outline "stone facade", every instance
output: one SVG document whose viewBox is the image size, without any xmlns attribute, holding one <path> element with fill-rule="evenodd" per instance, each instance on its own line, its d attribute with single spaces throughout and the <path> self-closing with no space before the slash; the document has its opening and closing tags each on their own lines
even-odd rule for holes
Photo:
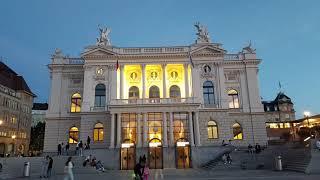
<svg viewBox="0 0 320 180">
<path fill-rule="evenodd" d="M 46 115 L 46 128 L 44 152 L 55 152 L 58 144 L 62 142 L 70 142 L 72 149 L 80 139 L 86 144 L 87 136 L 91 138 L 90 147 L 94 149 L 108 149 L 108 154 L 115 152 L 119 155 L 120 167 L 116 168 L 126 169 L 123 160 L 133 154 L 136 161 L 140 155 L 146 154 L 151 158 L 161 158 L 161 164 L 155 168 L 180 167 L 191 167 L 200 163 L 192 157 L 199 157 L 191 152 L 199 152 L 196 148 L 220 146 L 223 140 L 238 146 L 246 146 L 250 143 L 266 144 L 265 116 L 259 93 L 258 72 L 258 66 L 261 60 L 257 58 L 254 50 L 249 46 L 244 48 L 241 52 L 234 54 L 228 54 L 219 43 L 203 42 L 198 40 L 195 44 L 187 46 L 133 48 L 123 48 L 101 44 L 86 47 L 81 57 L 73 58 L 64 56 L 61 50 L 56 50 L 49 65 L 51 81 L 51 90 L 48 111 Z M 178 159 L 179 153 L 187 153 L 184 160 Z M 207 31 L 201 35 L 204 39 L 208 38 Z M 134 148 L 134 153 L 128 150 Z"/>
<path fill-rule="evenodd" d="M 2 62 L 0 62 L 0 157 L 6 156 L 23 155 L 27 155 L 29 147 L 30 137 L 31 122 L 32 122 L 31 112 L 34 95 L 29 88 L 22 76 L 17 75 L 16 73 Z"/>
</svg>

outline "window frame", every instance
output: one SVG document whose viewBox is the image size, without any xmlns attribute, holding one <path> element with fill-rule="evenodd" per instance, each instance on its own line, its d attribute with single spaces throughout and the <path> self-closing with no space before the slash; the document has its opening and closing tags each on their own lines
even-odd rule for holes
<svg viewBox="0 0 320 180">
<path fill-rule="evenodd" d="M 213 139 L 218 139 L 219 137 L 218 130 L 218 126 L 216 122 L 217 121 L 211 120 L 209 120 L 207 124 L 207 127 L 208 139 L 212 140 Z M 215 123 L 213 125 L 209 125 L 210 121 L 211 122 Z M 216 133 L 216 137 L 214 137 L 214 130 Z M 213 133 L 211 135 L 210 137 L 209 131 Z"/>
<path fill-rule="evenodd" d="M 212 81 L 208 80 L 203 83 L 203 96 L 204 104 L 207 105 L 214 105 L 215 103 L 214 83 Z M 210 85 L 208 84 L 209 82 L 210 84 Z"/>
<path fill-rule="evenodd" d="M 93 141 L 96 142 L 103 142 L 104 140 L 104 127 L 103 123 L 99 122 L 98 122 L 94 125 L 93 134 Z M 96 132 L 97 130 L 98 139 L 96 139 L 96 135 L 95 137 Z M 99 127 L 97 127 L 97 125 L 102 125 Z"/>
<path fill-rule="evenodd" d="M 81 112 L 82 97 L 80 93 L 78 92 L 74 93 L 73 93 L 71 97 L 71 101 L 70 110 L 71 113 L 77 113 Z M 79 95 L 78 96 L 78 97 L 75 96 Z"/>
</svg>

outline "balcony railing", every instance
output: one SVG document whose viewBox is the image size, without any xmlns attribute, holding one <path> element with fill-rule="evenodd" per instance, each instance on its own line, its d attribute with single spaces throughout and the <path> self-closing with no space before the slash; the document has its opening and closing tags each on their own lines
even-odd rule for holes
<svg viewBox="0 0 320 180">
<path fill-rule="evenodd" d="M 175 104 L 192 103 L 196 103 L 196 101 L 194 97 L 190 97 L 188 98 L 156 98 L 138 99 L 115 99 L 111 100 L 110 105 L 119 105 L 134 104 L 138 105 L 147 104 Z"/>
</svg>

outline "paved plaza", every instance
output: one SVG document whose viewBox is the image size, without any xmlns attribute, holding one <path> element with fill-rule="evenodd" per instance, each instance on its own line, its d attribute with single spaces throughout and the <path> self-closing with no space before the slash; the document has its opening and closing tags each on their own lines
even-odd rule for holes
<svg viewBox="0 0 320 180">
<path fill-rule="evenodd" d="M 315 180 L 320 178 L 320 174 L 314 174 L 310 175 L 301 173 L 289 172 L 280 172 L 261 170 L 250 170 L 234 171 L 230 172 L 226 171 L 218 171 L 214 172 L 210 171 L 201 171 L 193 170 L 189 171 L 181 170 L 173 170 L 175 171 L 170 171 L 161 175 L 161 171 L 152 171 L 151 175 L 149 179 L 152 180 L 156 180 L 167 179 L 165 180 L 174 179 L 186 179 L 221 180 L 231 180 L 238 179 L 236 180 L 248 179 L 252 180 L 256 179 L 277 180 Z M 116 179 L 123 180 L 132 179 L 132 173 L 128 171 L 108 171 L 104 173 L 81 173 L 75 174 L 75 180 L 102 179 Z M 59 174 L 51 177 L 50 180 L 61 180 L 64 178 L 63 174 Z M 13 178 L 18 180 L 29 179 L 41 179 L 37 176 L 32 176 L 28 178 Z"/>
</svg>

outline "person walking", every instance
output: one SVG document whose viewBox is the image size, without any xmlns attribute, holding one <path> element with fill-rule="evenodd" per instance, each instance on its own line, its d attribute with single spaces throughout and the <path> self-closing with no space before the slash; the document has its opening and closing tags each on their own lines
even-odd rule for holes
<svg viewBox="0 0 320 180">
<path fill-rule="evenodd" d="M 71 156 L 70 156 L 65 164 L 64 172 L 65 174 L 64 180 L 74 180 L 73 170 L 72 170 L 74 165 L 72 161 L 71 162 L 72 158 Z"/>
<path fill-rule="evenodd" d="M 48 167 L 47 172 L 47 178 L 50 178 L 52 173 L 53 162 L 53 158 L 51 157 L 49 157 Z"/>
<path fill-rule="evenodd" d="M 80 141 L 79 146 L 79 156 L 83 156 L 83 145 L 82 141 Z"/>
<path fill-rule="evenodd" d="M 230 164 L 232 163 L 232 159 L 230 154 L 228 152 L 226 159 L 227 157 L 227 163 Z"/>
<path fill-rule="evenodd" d="M 67 143 L 66 146 L 66 153 L 67 157 L 69 154 L 69 150 L 70 146 L 68 141 Z"/>
<path fill-rule="evenodd" d="M 143 164 L 141 155 L 139 158 L 139 162 L 135 165 L 134 170 L 135 178 L 133 179 L 138 180 L 142 180 L 143 178 Z"/>
<path fill-rule="evenodd" d="M 87 138 L 87 149 L 90 149 L 90 146 L 91 140 L 89 136 Z"/>
<path fill-rule="evenodd" d="M 61 154 L 62 148 L 61 144 L 58 144 L 58 156 L 62 155 Z"/>
<path fill-rule="evenodd" d="M 48 162 L 49 156 L 45 156 L 42 161 L 41 164 L 41 169 L 40 178 L 46 178 L 47 176 L 48 165 L 49 161 Z"/>
<path fill-rule="evenodd" d="M 150 171 L 148 166 L 146 162 L 145 161 L 145 165 L 143 169 L 143 180 L 148 180 L 149 174 L 150 176 Z"/>
<path fill-rule="evenodd" d="M 257 143 L 256 142 L 255 149 L 256 154 L 260 153 L 261 151 L 261 146 Z"/>
<path fill-rule="evenodd" d="M 64 155 L 65 149 L 64 143 L 62 141 L 61 146 L 61 154 Z"/>
<path fill-rule="evenodd" d="M 250 143 L 248 146 L 248 152 L 249 154 L 253 154 L 253 147 Z"/>
</svg>

